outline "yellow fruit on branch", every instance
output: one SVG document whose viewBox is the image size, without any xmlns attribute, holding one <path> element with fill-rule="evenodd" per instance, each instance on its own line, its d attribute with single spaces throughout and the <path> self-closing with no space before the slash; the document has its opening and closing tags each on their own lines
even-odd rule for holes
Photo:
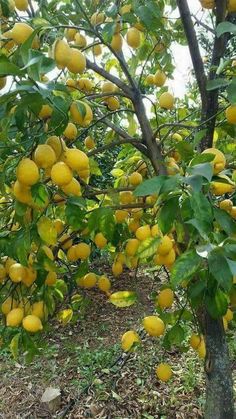
<svg viewBox="0 0 236 419">
<path fill-rule="evenodd" d="M 53 112 L 53 110 L 49 105 L 45 104 L 44 104 L 41 109 L 38 115 L 40 119 L 46 119 L 50 118 Z"/>
<path fill-rule="evenodd" d="M 108 108 L 112 111 L 118 110 L 120 108 L 120 104 L 119 100 L 115 97 L 107 97 L 105 103 L 106 103 Z"/>
<path fill-rule="evenodd" d="M 137 252 L 140 242 L 138 239 L 129 239 L 126 244 L 125 251 L 128 256 L 134 256 Z"/>
<path fill-rule="evenodd" d="M 138 186 L 141 182 L 142 184 L 143 179 L 141 174 L 138 172 L 133 172 L 129 177 L 129 184 L 133 186 Z"/>
<path fill-rule="evenodd" d="M 65 233 L 65 234 L 62 235 L 59 239 L 59 243 L 60 243 L 63 250 L 67 250 L 68 249 L 72 246 L 73 242 L 70 235 Z"/>
<path fill-rule="evenodd" d="M 231 215 L 233 219 L 236 219 L 236 206 L 233 206 L 230 211 L 230 215 Z"/>
<path fill-rule="evenodd" d="M 94 238 L 94 242 L 98 248 L 102 249 L 103 248 L 107 245 L 107 240 L 101 232 L 100 232 L 96 234 Z"/>
<path fill-rule="evenodd" d="M 86 37 L 78 32 L 77 32 L 74 37 L 75 45 L 79 47 L 80 48 L 85 48 L 87 46 L 87 42 Z"/>
<path fill-rule="evenodd" d="M 73 175 L 71 170 L 66 163 L 62 162 L 58 162 L 52 166 L 51 173 L 51 179 L 53 183 L 59 186 L 62 186 L 67 185 L 72 181 Z"/>
<path fill-rule="evenodd" d="M 140 343 L 140 339 L 138 333 L 132 330 L 129 330 L 122 335 L 121 342 L 121 346 L 123 350 L 123 351 L 127 352 L 133 349 L 134 345 Z"/>
<path fill-rule="evenodd" d="M 154 78 L 154 84 L 159 87 L 161 87 L 165 84 L 167 76 L 166 78 L 166 76 L 164 72 L 160 70 L 159 70 L 155 73 Z"/>
<path fill-rule="evenodd" d="M 217 181 L 212 181 L 210 185 L 212 194 L 216 195 L 217 196 L 221 196 L 227 193 L 232 193 L 235 189 L 235 183 L 231 181 L 229 177 L 225 175 L 221 175 Z"/>
<path fill-rule="evenodd" d="M 77 30 L 73 28 L 69 28 L 65 29 L 65 36 L 67 40 L 68 41 L 70 42 L 74 40 L 75 38 L 75 36 L 77 32 Z"/>
<path fill-rule="evenodd" d="M 163 256 L 167 255 L 172 249 L 174 244 L 170 238 L 168 238 L 170 237 L 166 235 L 162 237 L 158 245 L 157 249 L 157 253 Z"/>
<path fill-rule="evenodd" d="M 83 287 L 89 289 L 95 287 L 97 282 L 97 276 L 96 274 L 91 272 L 92 273 L 87 273 L 83 278 Z"/>
<path fill-rule="evenodd" d="M 81 186 L 79 182 L 73 177 L 71 182 L 70 183 L 66 185 L 61 187 L 62 190 L 66 195 L 71 196 L 81 196 Z"/>
<path fill-rule="evenodd" d="M 1 310 L 4 315 L 6 315 L 12 310 L 16 308 L 17 308 L 17 302 L 14 298 L 10 297 L 9 297 L 2 303 L 1 308 Z"/>
<path fill-rule="evenodd" d="M 87 155 L 82 151 L 76 148 L 67 148 L 64 153 L 64 160 L 65 162 L 72 170 L 77 171 L 85 170 L 89 168 L 89 159 Z"/>
<path fill-rule="evenodd" d="M 64 136 L 69 140 L 75 140 L 77 136 L 78 131 L 74 123 L 69 122 L 63 133 Z"/>
<path fill-rule="evenodd" d="M 175 261 L 176 257 L 176 254 L 174 249 L 172 248 L 169 253 L 168 253 L 164 255 L 160 255 L 158 252 L 157 254 L 154 258 L 154 263 L 158 265 L 163 265 L 167 267 L 168 268 L 172 266 Z"/>
<path fill-rule="evenodd" d="M 111 287 L 111 283 L 109 279 L 104 275 L 102 275 L 98 280 L 97 284 L 99 289 L 104 292 L 106 292 L 106 293 L 110 291 Z"/>
<path fill-rule="evenodd" d="M 24 329 L 29 332 L 31 333 L 35 333 L 42 330 L 43 328 L 41 321 L 37 316 L 31 314 L 23 318 L 22 324 Z"/>
<path fill-rule="evenodd" d="M 23 158 L 20 162 L 17 167 L 16 173 L 17 179 L 21 184 L 27 186 L 31 186 L 38 182 L 39 178 L 39 171 L 37 166 L 35 162 L 28 158 Z"/>
<path fill-rule="evenodd" d="M 160 381 L 166 382 L 169 381 L 173 374 L 172 370 L 169 364 L 165 363 L 162 363 L 158 365 L 156 369 L 156 374 Z"/>
<path fill-rule="evenodd" d="M 225 114 L 226 118 L 228 122 L 228 123 L 232 124 L 236 124 L 236 105 L 231 105 L 226 109 Z"/>
<path fill-rule="evenodd" d="M 123 271 L 123 267 L 122 263 L 116 261 L 116 262 L 113 263 L 112 268 L 112 272 L 115 277 L 117 277 L 121 275 Z"/>
<path fill-rule="evenodd" d="M 24 316 L 24 312 L 23 308 L 18 308 L 20 307 L 13 309 L 7 314 L 6 319 L 6 325 L 10 327 L 19 327 L 21 324 Z"/>
<path fill-rule="evenodd" d="M 148 316 L 143 319 L 143 326 L 147 333 L 151 336 L 158 337 L 164 334 L 165 329 L 165 325 L 164 323 L 158 316 L 152 315 L 153 316 Z"/>
<path fill-rule="evenodd" d="M 105 21 L 105 17 L 104 13 L 100 12 L 95 12 L 91 17 L 90 21 L 93 26 L 100 25 Z"/>
<path fill-rule="evenodd" d="M 40 319 L 42 320 L 46 318 L 47 318 L 48 312 L 47 308 L 44 301 L 39 301 L 32 304 L 31 314 L 36 316 Z"/>
<path fill-rule="evenodd" d="M 139 220 L 131 219 L 128 226 L 130 232 L 131 232 L 135 233 L 136 231 L 140 226 Z"/>
<path fill-rule="evenodd" d="M 28 0 L 15 0 L 15 6 L 18 10 L 22 11 L 26 11 L 28 7 Z"/>
<path fill-rule="evenodd" d="M 164 308 L 170 308 L 172 305 L 174 301 L 174 295 L 173 291 L 169 288 L 168 288 L 161 290 L 157 297 L 157 302 L 159 306 L 163 309 Z"/>
<path fill-rule="evenodd" d="M 224 314 L 224 318 L 225 318 L 227 322 L 229 322 L 233 320 L 233 316 L 234 316 L 232 311 L 231 309 L 227 309 L 227 311 L 225 315 Z"/>
<path fill-rule="evenodd" d="M 67 254 L 67 260 L 71 262 L 74 262 L 78 260 L 76 249 L 76 245 L 72 246 L 68 249 Z"/>
<path fill-rule="evenodd" d="M 36 149 L 34 154 L 34 158 L 35 162 L 39 168 L 43 168 L 45 169 L 51 167 L 56 161 L 56 155 L 53 148 L 50 145 L 46 144 L 40 144 L 42 145 L 38 145 Z"/>
<path fill-rule="evenodd" d="M 236 12 L 236 0 L 228 0 L 228 4 L 227 5 L 228 11 L 232 13 Z"/>
<path fill-rule="evenodd" d="M 91 252 L 91 246 L 86 243 L 80 242 L 82 243 L 77 244 L 76 246 L 76 250 L 77 258 L 83 260 L 85 260 L 90 256 Z"/>
<path fill-rule="evenodd" d="M 20 45 L 24 43 L 32 34 L 34 30 L 32 27 L 25 23 L 21 22 L 17 23 L 15 23 L 13 27 L 10 31 L 4 33 L 3 35 L 6 39 L 7 38 L 13 39 L 16 44 Z M 32 47 L 34 48 L 38 48 L 39 46 L 39 42 L 37 36 L 36 36 L 32 42 Z"/>
<path fill-rule="evenodd" d="M 135 198 L 132 192 L 133 191 L 123 191 L 119 193 L 120 203 L 126 205 L 134 202 L 135 200 Z"/>
<path fill-rule="evenodd" d="M 116 90 L 116 85 L 113 83 L 109 81 L 105 81 L 102 85 L 101 91 L 103 92 L 101 93 L 114 93 Z"/>
<path fill-rule="evenodd" d="M 134 27 L 133 27 L 129 29 L 128 30 L 126 35 L 126 39 L 127 43 L 131 48 L 136 49 L 140 47 L 141 41 L 141 34 L 139 30 Z"/>
<path fill-rule="evenodd" d="M 122 51 L 123 41 L 122 35 L 119 33 L 115 33 L 112 38 L 111 43 L 111 47 L 114 51 L 118 53 Z"/>
<path fill-rule="evenodd" d="M 96 145 L 94 139 L 90 136 L 89 136 L 85 138 L 85 146 L 88 150 L 92 150 L 94 149 Z"/>
<path fill-rule="evenodd" d="M 202 154 L 212 154 L 215 156 L 213 160 L 210 162 L 213 168 L 213 173 L 216 174 L 217 174 L 223 170 L 225 170 L 224 169 L 226 165 L 226 159 L 223 153 L 219 150 L 215 148 L 208 148 L 210 149 L 205 149 Z"/>
<path fill-rule="evenodd" d="M 76 74 L 83 74 L 86 68 L 86 59 L 83 53 L 77 49 L 73 48 L 70 48 L 69 57 L 69 58 L 66 65 L 68 70 L 73 73 Z"/>
<path fill-rule="evenodd" d="M 173 109 L 175 101 L 173 95 L 168 92 L 162 93 L 159 99 L 159 106 L 164 109 L 169 110 Z"/>
<path fill-rule="evenodd" d="M 117 223 L 122 223 L 127 220 L 127 219 L 129 215 L 129 213 L 127 211 L 123 210 L 116 210 L 115 213 L 115 218 Z"/>
<path fill-rule="evenodd" d="M 56 285 L 55 284 L 57 280 L 57 276 L 56 272 L 50 271 L 49 271 L 46 277 L 45 281 L 45 285 L 50 286 Z"/>
<path fill-rule="evenodd" d="M 205 342 L 203 337 L 201 337 L 201 341 L 197 348 L 197 352 L 200 358 L 203 359 L 206 357 L 206 347 Z"/>
<path fill-rule="evenodd" d="M 233 206 L 233 202 L 229 199 L 224 199 L 226 200 L 221 201 L 219 204 L 220 209 L 224 210 L 228 212 L 230 212 L 231 211 Z"/>
<path fill-rule="evenodd" d="M 202 337 L 198 335 L 194 334 L 192 334 L 190 338 L 190 341 L 189 342 L 191 347 L 195 350 L 197 350 L 201 342 Z"/>
<path fill-rule="evenodd" d="M 5 77 L 0 77 L 0 90 L 1 90 L 5 87 L 7 82 L 7 78 Z"/>
<path fill-rule="evenodd" d="M 66 148 L 65 142 L 63 140 L 56 136 L 51 136 L 47 139 L 46 144 L 46 145 L 50 146 L 54 151 L 57 160 L 61 157 L 62 157 L 63 152 Z"/>
<path fill-rule="evenodd" d="M 72 103 L 70 109 L 71 116 L 73 121 L 77 123 L 83 127 L 87 127 L 92 122 L 93 118 L 93 114 L 92 110 L 88 104 L 84 102 L 80 101 L 78 101 Z"/>
<path fill-rule="evenodd" d="M 24 277 L 25 275 L 26 277 L 26 271 L 24 266 L 23 266 L 19 263 L 16 263 L 12 264 L 9 270 L 9 276 L 13 283 L 14 282 L 21 282 Z"/>
<path fill-rule="evenodd" d="M 30 187 L 22 184 L 17 180 L 14 184 L 13 187 L 13 193 L 16 199 L 21 203 L 31 205 L 32 203 L 32 198 L 31 191 Z"/>
<path fill-rule="evenodd" d="M 137 239 L 141 241 L 143 241 L 150 237 L 151 236 L 151 232 L 150 225 L 145 225 L 140 227 L 136 230 L 135 234 Z"/>
<path fill-rule="evenodd" d="M 52 53 L 53 57 L 56 62 L 57 65 L 63 68 L 66 67 L 68 62 L 70 58 L 70 48 L 66 41 L 58 39 L 58 40 L 55 41 L 53 45 L 53 49 Z"/>
</svg>

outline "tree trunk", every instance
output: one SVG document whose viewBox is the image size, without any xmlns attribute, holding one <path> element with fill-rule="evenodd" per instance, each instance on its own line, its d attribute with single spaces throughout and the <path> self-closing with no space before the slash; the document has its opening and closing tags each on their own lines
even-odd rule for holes
<svg viewBox="0 0 236 419">
<path fill-rule="evenodd" d="M 228 347 L 222 322 L 221 320 L 214 320 L 206 311 L 205 316 L 205 332 L 207 353 L 205 366 L 206 376 L 206 396 L 205 419 L 234 419 L 234 402 L 233 389 L 232 370 L 229 355 Z"/>
</svg>

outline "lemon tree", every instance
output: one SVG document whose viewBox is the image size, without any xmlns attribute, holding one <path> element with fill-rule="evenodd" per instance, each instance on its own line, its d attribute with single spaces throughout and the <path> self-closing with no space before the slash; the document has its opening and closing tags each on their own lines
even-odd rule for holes
<svg viewBox="0 0 236 419">
<path fill-rule="evenodd" d="M 1 332 L 4 345 L 9 345 L 15 358 L 20 347 L 30 359 L 37 350 L 33 337 L 44 329 L 54 315 L 63 325 L 72 320 L 90 289 L 96 288 L 114 307 L 125 308 L 137 302 L 138 296 L 127 282 L 127 289 L 113 292 L 113 283 L 127 269 L 138 271 L 139 267 L 149 267 L 154 273 L 162 271 L 167 283 L 156 283 L 152 314 L 148 313 L 140 324 L 144 333 L 165 349 L 176 347 L 183 351 L 192 348 L 205 363 L 206 381 L 206 418 L 219 417 L 233 418 L 233 384 L 227 343 L 233 331 L 236 303 L 236 148 L 235 144 L 236 108 L 236 65 L 233 52 L 236 30 L 235 19 L 236 5 L 234 0 L 202 0 L 198 3 L 203 17 L 198 19 L 188 0 L 140 0 L 106 1 L 96 0 L 61 3 L 0 0 L 0 140 L 1 222 L 0 245 L 0 294 L 2 318 Z M 188 46 L 195 72 L 190 75 L 184 98 L 177 98 L 172 89 L 175 65 L 173 54 L 176 43 Z M 121 345 L 124 351 L 135 350 L 142 340 L 136 330 L 129 330 L 122 336 Z M 156 378 L 167 383 L 174 373 L 174 365 L 166 364 L 163 350 L 163 360 L 157 360 Z M 109 277 L 93 267 L 92 261 L 104 254 L 111 264 Z M 58 313 L 58 307 L 63 304 L 66 308 Z M 190 326 L 194 332 L 189 336 Z"/>
</svg>

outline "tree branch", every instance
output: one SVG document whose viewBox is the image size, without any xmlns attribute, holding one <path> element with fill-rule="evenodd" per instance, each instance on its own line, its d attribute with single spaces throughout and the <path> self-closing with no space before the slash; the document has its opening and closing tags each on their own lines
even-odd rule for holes
<svg viewBox="0 0 236 419">
<path fill-rule="evenodd" d="M 190 53 L 195 73 L 200 93 L 201 97 L 202 105 L 202 109 L 205 111 L 207 107 L 207 100 L 206 81 L 206 77 L 203 63 L 196 34 L 193 23 L 191 17 L 190 11 L 187 0 L 177 0 L 177 4 L 179 9 L 181 20 L 182 21 L 185 33 L 188 43 Z"/>
<path fill-rule="evenodd" d="M 114 141 L 110 143 L 97 148 L 87 153 L 88 156 L 90 157 L 97 154 L 114 147 L 117 146 L 124 144 L 131 144 L 135 147 L 139 149 L 138 146 L 141 146 L 138 141 L 131 137 L 128 139 L 120 139 L 116 141 Z M 146 152 L 147 154 L 147 150 L 145 150 L 145 153 L 144 153 L 143 149 L 141 150 L 144 155 Z"/>
</svg>

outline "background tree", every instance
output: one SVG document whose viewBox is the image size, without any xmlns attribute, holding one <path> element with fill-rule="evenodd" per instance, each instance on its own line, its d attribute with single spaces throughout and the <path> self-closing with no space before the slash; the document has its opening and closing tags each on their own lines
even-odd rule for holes
<svg viewBox="0 0 236 419">
<path fill-rule="evenodd" d="M 14 354 L 19 344 L 23 345 L 30 355 L 36 350 L 29 333 L 37 333 L 54 312 L 58 301 L 64 298 L 69 307 L 58 316 L 68 322 L 76 308 L 71 297 L 76 287 L 88 289 L 97 285 L 115 305 L 123 307 L 135 303 L 136 293 L 127 290 L 112 294 L 110 279 L 92 271 L 90 262 L 101 249 L 111 254 L 113 276 L 117 277 L 122 273 L 124 265 L 136 269 L 147 264 L 164 270 L 168 280 L 158 295 L 155 315 L 145 317 L 142 325 L 149 335 L 158 337 L 165 348 L 176 345 L 181 348 L 189 330 L 185 325 L 192 323 L 197 331 L 191 336 L 190 344 L 205 361 L 207 385 L 206 418 L 233 418 L 233 385 L 225 331 L 233 317 L 236 297 L 235 281 L 236 267 L 235 145 L 233 141 L 236 121 L 235 72 L 233 52 L 235 28 L 234 17 L 236 6 L 234 0 L 203 0 L 199 6 L 210 10 L 200 20 L 193 16 L 186 0 L 150 2 L 141 1 L 77 1 L 73 4 L 50 2 L 31 3 L 27 1 L 1 1 L 1 41 L 0 74 L 3 93 L 0 99 L 1 109 L 0 134 L 2 142 L 1 155 L 2 228 L 0 246 L 2 259 L 1 272 L 1 296 L 4 325 L 3 333 Z M 165 84 L 173 75 L 172 45 L 175 41 L 188 44 L 196 79 L 183 100 L 176 100 Z M 128 350 L 141 339 L 135 331 L 129 331 L 122 338 L 122 349 Z M 157 377 L 166 382 L 173 374 L 169 365 L 161 364 L 157 368 Z M 202 48 L 208 48 L 206 64 L 202 58 Z M 172 11 L 179 9 L 180 18 L 173 18 Z"/>
</svg>

